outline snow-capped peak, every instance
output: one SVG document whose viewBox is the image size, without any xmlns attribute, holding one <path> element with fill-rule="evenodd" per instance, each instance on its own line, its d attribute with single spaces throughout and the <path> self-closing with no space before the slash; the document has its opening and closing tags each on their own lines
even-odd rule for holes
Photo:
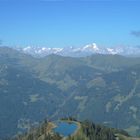
<svg viewBox="0 0 140 140">
<path fill-rule="evenodd" d="M 28 47 L 23 48 L 23 51 L 27 51 L 31 49 L 31 46 L 26 46 Z"/>
<path fill-rule="evenodd" d="M 140 48 L 138 47 L 123 47 L 125 46 L 117 47 L 111 47 L 113 48 L 106 47 L 108 48 L 99 47 L 95 44 L 97 43 L 93 43 L 91 44 L 86 45 L 83 47 L 71 47 L 73 46 L 63 48 L 59 48 L 55 47 L 57 48 L 41 47 L 34 47 L 28 46 L 24 48 L 15 48 L 18 50 L 31 55 L 33 56 L 42 57 L 46 56 L 50 54 L 56 54 L 64 56 L 68 56 L 77 57 L 88 56 L 96 53 L 101 54 L 109 54 L 116 55 L 114 54 L 125 55 L 133 55 L 133 56 L 135 55 L 140 56 Z"/>
<path fill-rule="evenodd" d="M 107 48 L 108 53 L 111 54 L 117 54 L 117 52 L 112 48 Z"/>
<path fill-rule="evenodd" d="M 95 51 L 99 51 L 99 49 L 96 44 L 97 43 L 91 43 L 93 44 L 89 44 L 83 47 L 83 50 L 88 50 Z"/>
</svg>

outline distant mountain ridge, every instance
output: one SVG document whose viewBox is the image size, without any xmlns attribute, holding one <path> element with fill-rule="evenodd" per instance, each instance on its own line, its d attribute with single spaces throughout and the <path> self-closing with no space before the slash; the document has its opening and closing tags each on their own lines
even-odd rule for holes
<svg viewBox="0 0 140 140">
<path fill-rule="evenodd" d="M 17 47 L 16 49 L 27 54 L 29 54 L 33 56 L 39 57 L 43 57 L 51 54 L 55 54 L 64 56 L 79 57 L 88 56 L 94 54 L 110 54 L 115 55 L 115 54 L 127 56 L 140 56 L 140 47 L 126 47 L 122 46 L 116 47 L 100 47 L 95 43 L 91 43 L 93 44 L 89 44 L 82 47 L 69 47 L 61 48 L 55 47 L 57 48 L 43 47 L 32 47 L 30 46 L 22 48 L 21 47 Z"/>
</svg>

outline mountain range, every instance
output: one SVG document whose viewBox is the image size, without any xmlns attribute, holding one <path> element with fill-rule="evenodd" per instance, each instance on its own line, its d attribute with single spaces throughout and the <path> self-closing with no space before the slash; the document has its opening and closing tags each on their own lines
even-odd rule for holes
<svg viewBox="0 0 140 140">
<path fill-rule="evenodd" d="M 33 126 L 38 124 L 42 119 L 46 118 L 50 120 L 57 120 L 55 119 L 71 116 L 83 121 L 87 119 L 98 123 L 117 128 L 123 129 L 131 135 L 140 135 L 140 101 L 139 103 L 140 96 L 140 57 L 128 57 L 115 54 L 95 54 L 84 57 L 70 57 L 53 54 L 42 57 L 32 57 L 32 56 L 8 47 L 0 47 L 0 113 L 0 138 L 9 137 L 17 133 L 25 131 Z"/>
<path fill-rule="evenodd" d="M 91 44 L 86 45 L 83 47 L 72 47 L 58 48 L 40 47 L 32 47 L 30 46 L 22 48 L 23 47 L 16 47 L 16 49 L 27 54 L 29 54 L 33 56 L 39 57 L 43 57 L 51 54 L 55 54 L 59 55 L 64 56 L 78 57 L 89 56 L 93 54 L 115 54 L 127 56 L 140 56 L 140 48 L 139 46 L 131 47 L 122 46 L 116 47 L 111 47 L 113 48 L 107 47 L 97 47 L 99 46 L 95 44 L 97 43 L 93 43 Z"/>
</svg>

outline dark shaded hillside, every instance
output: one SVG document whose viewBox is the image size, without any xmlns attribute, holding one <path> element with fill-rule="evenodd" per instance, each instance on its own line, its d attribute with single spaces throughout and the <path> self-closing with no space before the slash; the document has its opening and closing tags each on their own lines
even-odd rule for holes
<svg viewBox="0 0 140 140">
<path fill-rule="evenodd" d="M 55 55 L 51 55 L 44 58 L 35 58 L 18 52 L 10 48 L 0 47 L 0 119 L 0 137 L 11 135 L 25 128 L 28 129 L 32 124 L 36 125 L 41 119 L 46 117 L 52 119 L 56 119 L 60 117 L 75 116 L 82 120 L 87 119 L 110 126 L 126 129 L 130 134 L 137 135 L 139 134 L 140 126 L 140 105 L 139 101 L 140 95 L 140 58 L 129 58 L 117 55 L 95 55 L 83 58 L 78 58 L 64 57 Z"/>
<path fill-rule="evenodd" d="M 34 77 L 24 66 L 21 66 L 17 65 L 17 62 L 10 58 L 11 62 L 8 60 L 8 56 L 6 57 L 4 56 L 5 61 L 1 61 L 0 68 L 0 121 L 0 137 L 9 136 L 15 134 L 18 130 L 21 131 L 27 129 L 28 129 L 33 125 L 34 125 L 39 121 L 51 115 L 57 110 L 57 106 L 60 104 L 64 97 L 60 89 L 59 89 L 53 84 L 49 84 L 40 80 L 39 79 Z"/>
<path fill-rule="evenodd" d="M 23 71 L 22 71 L 15 69 L 8 68 L 7 73 L 4 77 L 1 77 L 0 84 L 0 105 L 1 109 L 0 114 L 0 136 L 2 136 L 6 134 L 10 135 L 17 130 L 27 129 L 30 128 L 31 123 L 35 123 L 42 119 L 46 116 L 49 116 L 48 117 L 54 113 L 61 101 L 62 101 L 63 97 L 60 90 L 55 87 L 57 86 L 45 83 L 35 78 L 34 78 L 29 74 Z"/>
<path fill-rule="evenodd" d="M 140 116 L 139 108 L 140 108 L 139 100 L 140 86 L 140 70 L 138 66 L 137 67 L 128 69 L 125 69 L 118 72 L 114 72 L 93 77 L 95 78 L 91 80 L 84 86 L 80 86 L 73 92 L 75 92 L 68 100 L 62 108 L 63 111 L 59 112 L 58 116 L 61 116 L 60 112 L 64 113 L 61 115 L 68 114 L 72 116 L 76 116 L 80 118 L 81 119 L 85 119 L 87 118 L 96 122 L 104 123 L 104 124 L 112 126 L 117 128 L 121 128 L 125 129 L 132 134 L 135 135 L 139 133 L 140 120 L 139 116 Z"/>
</svg>

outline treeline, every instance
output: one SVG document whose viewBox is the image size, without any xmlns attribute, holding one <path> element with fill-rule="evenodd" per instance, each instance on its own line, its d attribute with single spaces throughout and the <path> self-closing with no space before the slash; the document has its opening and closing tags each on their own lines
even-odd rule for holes
<svg viewBox="0 0 140 140">
<path fill-rule="evenodd" d="M 63 118 L 62 120 L 66 121 L 66 119 L 69 123 L 69 121 L 73 121 L 77 122 L 78 128 L 76 132 L 72 135 L 65 138 L 65 140 L 116 140 L 118 136 L 115 134 L 121 134 L 127 136 L 128 136 L 128 133 L 122 130 L 114 129 L 115 128 L 110 128 L 103 126 L 94 124 L 93 122 L 85 121 L 82 122 L 76 121 L 76 119 L 70 117 L 68 118 Z M 52 130 L 53 128 L 47 120 L 45 120 L 41 125 L 36 128 L 31 129 L 30 131 L 24 134 L 15 136 L 14 138 L 7 140 L 63 140 L 63 137 L 56 133 Z"/>
<path fill-rule="evenodd" d="M 77 134 L 73 136 L 69 136 L 68 139 L 69 140 L 116 140 L 117 138 L 118 137 L 114 134 L 121 134 L 127 136 L 128 136 L 128 133 L 122 130 L 118 130 L 113 128 L 109 128 L 104 126 L 99 125 L 95 125 L 94 123 L 87 121 L 83 121 L 85 122 L 81 122 L 81 127 L 79 131 L 78 133 L 77 131 Z"/>
<path fill-rule="evenodd" d="M 114 140 L 116 139 L 114 133 L 110 128 L 102 127 L 100 125 L 96 125 L 93 123 L 91 123 L 87 121 L 86 121 L 82 123 L 81 127 L 82 131 L 86 136 L 89 140 Z"/>
</svg>

